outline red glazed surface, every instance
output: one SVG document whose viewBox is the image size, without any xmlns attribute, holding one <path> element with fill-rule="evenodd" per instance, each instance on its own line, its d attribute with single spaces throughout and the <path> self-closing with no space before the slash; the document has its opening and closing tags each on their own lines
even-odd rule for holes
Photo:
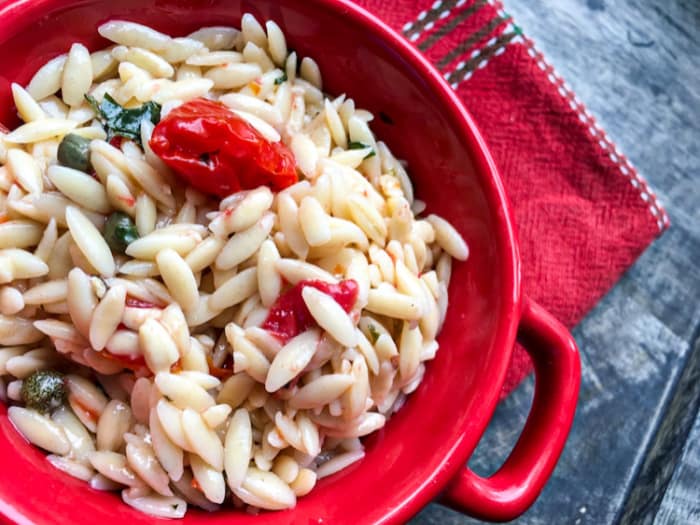
<svg viewBox="0 0 700 525">
<path fill-rule="evenodd" d="M 413 48 L 375 18 L 345 0 L 275 1 L 210 0 L 205 3 L 180 0 L 83 0 L 77 3 L 58 0 L 16 0 L 2 3 L 0 11 L 0 121 L 10 127 L 17 124 L 9 90 L 11 81 L 25 83 L 45 61 L 67 50 L 71 41 L 83 41 L 92 51 L 107 44 L 95 32 L 101 22 L 118 17 L 140 22 L 179 36 L 204 25 L 239 24 L 241 13 L 248 11 L 262 19 L 273 18 L 284 30 L 291 48 L 318 60 L 328 93 L 346 93 L 377 116 L 372 127 L 399 157 L 407 159 L 418 197 L 456 226 L 471 247 L 468 263 L 454 263 L 448 314 L 437 357 L 428 367 L 424 382 L 383 430 L 366 440 L 367 454 L 363 461 L 321 482 L 311 494 L 300 499 L 295 510 L 251 516 L 232 511 L 208 514 L 191 509 L 183 522 L 191 524 L 246 523 L 285 524 L 363 524 L 404 522 L 448 486 L 448 503 L 477 516 L 507 520 L 524 511 L 539 494 L 563 447 L 574 414 L 579 378 L 579 364 L 575 346 L 565 329 L 534 303 L 521 300 L 519 259 L 511 214 L 498 173 L 473 122 L 443 79 Z M 118 495 L 90 490 L 85 484 L 56 470 L 15 432 L 0 404 L 0 518 L 19 523 L 50 524 L 142 524 L 160 522 L 121 503 Z M 485 481 L 464 468 L 495 408 L 518 329 L 536 364 L 537 381 L 534 410 L 513 455 L 495 476 Z"/>
</svg>

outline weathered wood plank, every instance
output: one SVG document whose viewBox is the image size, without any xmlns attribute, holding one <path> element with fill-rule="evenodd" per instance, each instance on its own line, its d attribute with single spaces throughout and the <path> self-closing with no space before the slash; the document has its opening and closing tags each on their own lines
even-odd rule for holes
<svg viewBox="0 0 700 525">
<path fill-rule="evenodd" d="M 700 417 L 697 417 L 691 432 L 687 439 L 682 458 L 673 476 L 654 521 L 654 525 L 674 525 L 679 523 L 694 524 L 700 523 L 700 505 L 698 501 L 700 497 Z"/>
<path fill-rule="evenodd" d="M 695 523 L 693 517 L 700 514 L 700 471 L 694 470 L 694 454 L 700 451 L 700 444 L 689 435 L 700 406 L 700 337 L 696 337 L 694 347 L 685 366 L 674 393 L 650 448 L 641 467 L 621 514 L 620 523 L 624 525 L 631 525 L 656 523 L 660 516 L 676 516 L 685 515 L 684 523 Z"/>
</svg>

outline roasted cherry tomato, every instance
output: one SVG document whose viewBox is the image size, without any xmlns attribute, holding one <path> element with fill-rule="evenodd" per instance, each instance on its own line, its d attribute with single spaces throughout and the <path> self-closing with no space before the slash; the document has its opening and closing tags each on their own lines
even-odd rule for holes
<svg viewBox="0 0 700 525">
<path fill-rule="evenodd" d="M 302 291 L 304 287 L 311 286 L 331 296 L 347 313 L 351 310 L 357 299 L 359 287 L 355 280 L 349 279 L 336 284 L 332 284 L 317 280 L 303 280 L 280 295 L 270 309 L 262 327 L 275 335 L 284 342 L 304 331 L 316 325 L 316 324 L 302 297 Z"/>
<path fill-rule="evenodd" d="M 294 155 L 282 142 L 269 142 L 253 127 L 221 103 L 200 98 L 186 103 L 174 109 L 156 125 L 149 143 L 154 153 L 192 186 L 202 192 L 222 197 L 241 190 L 255 188 L 262 185 L 268 186 L 274 191 L 279 191 L 297 182 L 297 176 Z"/>
</svg>

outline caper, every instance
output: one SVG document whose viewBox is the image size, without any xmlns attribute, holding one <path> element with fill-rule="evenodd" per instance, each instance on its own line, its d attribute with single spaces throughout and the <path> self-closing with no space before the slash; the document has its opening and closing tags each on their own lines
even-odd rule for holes
<svg viewBox="0 0 700 525">
<path fill-rule="evenodd" d="M 113 252 L 123 254 L 130 243 L 134 241 L 139 237 L 137 229 L 131 218 L 127 215 L 121 212 L 114 212 L 108 218 L 104 227 L 104 237 Z"/>
<path fill-rule="evenodd" d="M 92 171 L 92 166 L 90 160 L 90 140 L 75 134 L 67 134 L 62 140 L 59 145 L 57 155 L 58 161 L 65 166 L 88 173 Z"/>
<path fill-rule="evenodd" d="M 43 412 L 47 412 L 60 406 L 65 402 L 67 394 L 63 376 L 60 372 L 49 370 L 41 370 L 33 373 L 22 381 L 21 396 L 26 406 Z"/>
</svg>

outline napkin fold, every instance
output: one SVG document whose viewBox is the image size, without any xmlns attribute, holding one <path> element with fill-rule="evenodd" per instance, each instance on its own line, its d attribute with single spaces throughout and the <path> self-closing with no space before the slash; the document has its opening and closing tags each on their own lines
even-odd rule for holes
<svg viewBox="0 0 700 525">
<path fill-rule="evenodd" d="M 429 58 L 456 91 L 476 121 L 500 170 L 515 215 L 521 250 L 524 293 L 538 302 L 569 327 L 573 327 L 613 285 L 649 244 L 669 226 L 668 215 L 647 183 L 611 141 L 582 103 L 496 0 L 438 0 L 434 2 L 407 0 L 356 0 L 363 6 L 401 33 Z M 506 396 L 531 371 L 531 363 L 524 349 L 517 347 L 502 392 Z"/>
</svg>

